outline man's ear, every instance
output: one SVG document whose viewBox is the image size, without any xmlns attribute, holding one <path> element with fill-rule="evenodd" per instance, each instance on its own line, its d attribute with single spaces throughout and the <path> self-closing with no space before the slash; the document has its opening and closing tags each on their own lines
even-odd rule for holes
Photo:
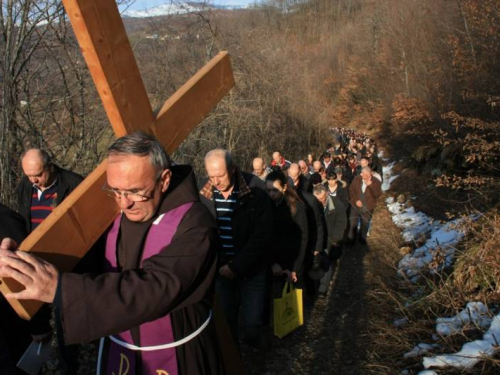
<svg viewBox="0 0 500 375">
<path fill-rule="evenodd" d="M 166 192 L 169 186 L 171 179 L 172 173 L 170 169 L 165 169 L 162 173 L 160 178 L 161 182 L 161 189 L 162 193 Z"/>
</svg>

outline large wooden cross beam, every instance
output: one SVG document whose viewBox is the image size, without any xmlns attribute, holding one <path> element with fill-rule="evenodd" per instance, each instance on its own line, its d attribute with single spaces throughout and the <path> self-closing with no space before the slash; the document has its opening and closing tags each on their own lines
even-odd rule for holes
<svg viewBox="0 0 500 375">
<path fill-rule="evenodd" d="M 117 137 L 141 130 L 156 136 L 171 154 L 229 91 L 235 85 L 228 53 L 222 51 L 166 101 L 156 116 L 153 112 L 115 0 L 62 0 L 114 132 Z M 118 213 L 118 206 L 101 191 L 106 179 L 106 159 L 78 186 L 20 246 L 21 250 L 29 251 L 54 264 L 60 271 L 71 271 L 78 262 L 110 225 Z M 30 320 L 41 306 L 42 302 L 26 300 L 8 300 L 16 312 L 24 319 Z M 3 294 L 20 291 L 25 288 L 11 278 L 0 279 L 0 289 Z"/>
</svg>

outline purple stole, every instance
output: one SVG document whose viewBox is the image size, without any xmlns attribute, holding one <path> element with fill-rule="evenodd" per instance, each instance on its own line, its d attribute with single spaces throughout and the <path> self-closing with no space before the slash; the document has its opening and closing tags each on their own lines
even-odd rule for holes
<svg viewBox="0 0 500 375">
<path fill-rule="evenodd" d="M 101 345 L 99 352 L 98 374 L 131 375 L 147 374 L 178 375 L 176 352 L 175 347 L 161 348 L 175 342 L 170 315 L 166 315 L 156 320 L 142 324 L 139 328 L 140 336 L 140 348 L 135 347 L 130 330 L 126 331 L 101 340 Z M 143 261 L 157 254 L 165 247 L 169 245 L 182 219 L 193 203 L 186 203 L 158 217 L 149 230 L 144 247 L 140 266 L 142 267 Z M 106 261 L 105 272 L 117 272 L 117 242 L 122 215 L 119 215 L 115 220 L 113 225 L 107 236 L 105 257 Z M 140 354 L 141 362 L 139 369 L 136 361 L 136 354 Z M 102 350 L 106 350 L 106 355 L 102 355 Z"/>
</svg>

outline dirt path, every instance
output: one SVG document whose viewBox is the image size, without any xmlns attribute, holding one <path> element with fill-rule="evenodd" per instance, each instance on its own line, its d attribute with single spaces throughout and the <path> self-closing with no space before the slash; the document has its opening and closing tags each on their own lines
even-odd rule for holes
<svg viewBox="0 0 500 375">
<path fill-rule="evenodd" d="M 396 288 L 396 271 L 394 267 L 399 257 L 397 251 L 400 238 L 399 232 L 395 227 L 387 210 L 381 199 L 372 224 L 368 245 L 345 246 L 343 254 L 336 267 L 335 274 L 327 296 L 323 298 L 319 298 L 311 305 L 304 307 L 304 325 L 283 339 L 279 339 L 273 335 L 271 330 L 265 333 L 265 346 L 259 353 L 243 349 L 244 358 L 247 369 L 247 375 L 317 374 L 397 374 L 399 371 L 391 365 L 392 359 L 401 358 L 401 353 L 391 346 L 391 333 L 395 307 L 389 296 L 391 288 Z M 95 374 L 95 364 L 96 346 L 91 344 L 84 346 L 81 352 L 81 375 Z M 53 358 L 45 367 L 44 374 L 57 374 L 57 359 Z"/>
<path fill-rule="evenodd" d="M 397 244 L 399 233 L 393 225 L 385 206 L 380 205 L 374 219 L 368 245 L 345 246 L 342 256 L 337 265 L 335 274 L 327 297 L 317 299 L 313 305 L 304 307 L 304 326 L 282 339 L 278 339 L 270 331 L 266 335 L 266 346 L 260 353 L 243 352 L 249 375 L 308 374 L 386 374 L 396 371 L 383 364 L 385 345 L 378 345 L 377 340 L 382 336 L 377 331 L 380 321 L 388 320 L 388 306 L 381 302 L 386 298 L 384 289 L 387 280 L 395 279 L 396 270 L 391 266 L 397 258 Z"/>
</svg>

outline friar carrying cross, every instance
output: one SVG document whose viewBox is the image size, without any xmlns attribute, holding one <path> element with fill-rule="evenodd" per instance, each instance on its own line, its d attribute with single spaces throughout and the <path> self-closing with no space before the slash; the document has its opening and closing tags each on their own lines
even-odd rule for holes
<svg viewBox="0 0 500 375">
<path fill-rule="evenodd" d="M 196 74 L 170 98 L 164 104 L 156 116 L 153 112 L 115 0 L 62 0 L 114 132 L 117 138 L 139 130 L 155 135 L 169 153 L 173 152 L 190 133 L 228 92 L 235 84 L 228 53 L 221 52 Z M 110 225 L 118 213 L 116 202 L 108 199 L 101 189 L 106 179 L 106 161 L 103 161 L 52 213 L 20 246 L 21 250 L 28 251 L 52 263 L 61 271 L 71 271 L 78 262 Z M 29 320 L 41 308 L 42 302 L 26 300 L 8 300 L 21 318 Z M 25 288 L 10 278 L 0 279 L 0 289 L 3 294 L 20 291 Z"/>
</svg>

